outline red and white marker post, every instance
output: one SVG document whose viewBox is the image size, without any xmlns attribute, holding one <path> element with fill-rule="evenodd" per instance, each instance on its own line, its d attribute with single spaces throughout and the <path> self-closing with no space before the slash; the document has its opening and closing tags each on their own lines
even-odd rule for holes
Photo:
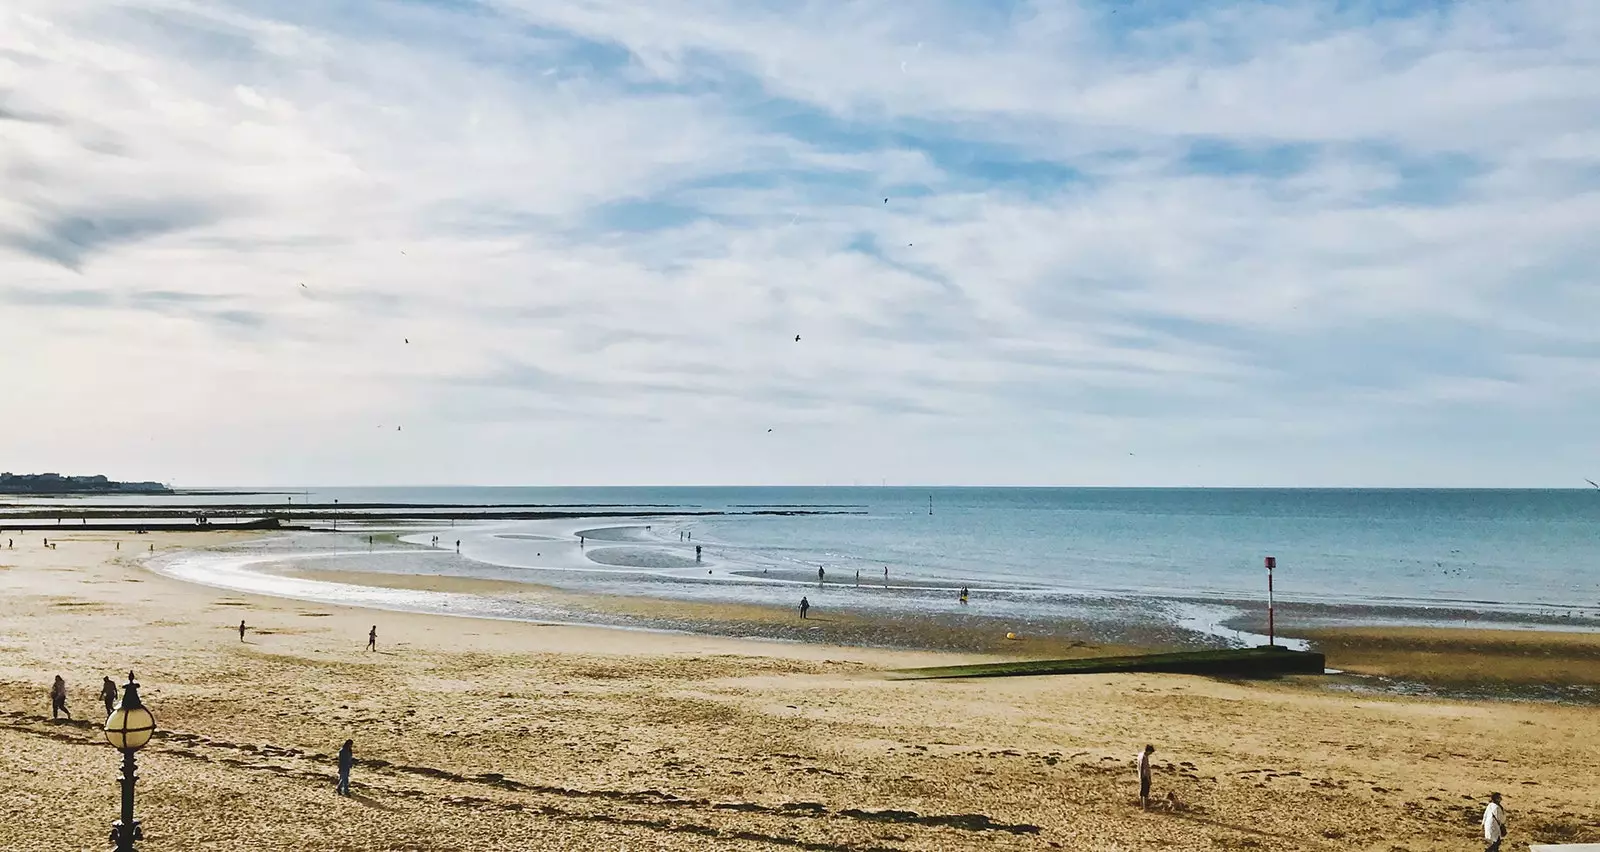
<svg viewBox="0 0 1600 852">
<path fill-rule="evenodd" d="M 1268 576 L 1269 606 L 1268 610 L 1269 628 L 1269 647 L 1275 647 L 1275 635 L 1273 585 L 1273 572 L 1276 566 L 1276 560 L 1274 556 L 1266 556 L 1264 560 Z"/>
</svg>

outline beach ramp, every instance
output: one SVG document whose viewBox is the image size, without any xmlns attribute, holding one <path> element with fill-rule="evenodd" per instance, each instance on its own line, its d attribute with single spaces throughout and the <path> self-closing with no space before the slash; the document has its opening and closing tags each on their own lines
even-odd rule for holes
<svg viewBox="0 0 1600 852">
<path fill-rule="evenodd" d="M 1291 674 L 1324 674 L 1326 658 L 1321 653 L 1297 651 L 1280 648 L 1259 647 L 1248 649 L 1217 650 L 1106 657 L 1091 657 L 1061 660 L 1037 660 L 893 670 L 887 674 L 892 679 L 930 679 L 1004 677 L 1073 674 L 1142 673 L 1165 673 L 1241 677 L 1272 677 Z"/>
</svg>

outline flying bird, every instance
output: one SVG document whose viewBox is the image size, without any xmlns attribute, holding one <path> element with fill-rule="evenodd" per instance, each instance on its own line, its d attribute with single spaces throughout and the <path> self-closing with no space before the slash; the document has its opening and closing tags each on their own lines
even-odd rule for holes
<svg viewBox="0 0 1600 852">
<path fill-rule="evenodd" d="M 409 338 L 404 338 L 404 342 L 407 344 L 409 344 Z"/>
<path fill-rule="evenodd" d="M 299 284 L 302 288 L 306 288 L 306 284 L 304 282 L 300 282 Z"/>
<path fill-rule="evenodd" d="M 796 343 L 801 341 L 801 336 L 797 334 L 794 339 Z"/>
<path fill-rule="evenodd" d="M 767 431 L 768 433 L 772 433 L 774 430 L 771 428 L 770 427 Z"/>
<path fill-rule="evenodd" d="M 1589 483 L 1589 484 L 1597 489 L 1600 489 L 1600 483 L 1597 483 L 1593 480 L 1585 478 L 1585 481 Z"/>
<path fill-rule="evenodd" d="M 883 199 L 883 203 L 887 204 L 889 200 L 890 199 L 886 197 Z"/>
</svg>

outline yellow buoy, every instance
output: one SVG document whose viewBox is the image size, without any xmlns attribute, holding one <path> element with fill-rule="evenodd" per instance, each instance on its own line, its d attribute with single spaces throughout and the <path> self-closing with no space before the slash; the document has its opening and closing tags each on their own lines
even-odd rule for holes
<svg viewBox="0 0 1600 852">
<path fill-rule="evenodd" d="M 1008 640 L 1015 640 L 1017 637 L 1014 632 L 1008 632 L 1005 638 Z"/>
</svg>

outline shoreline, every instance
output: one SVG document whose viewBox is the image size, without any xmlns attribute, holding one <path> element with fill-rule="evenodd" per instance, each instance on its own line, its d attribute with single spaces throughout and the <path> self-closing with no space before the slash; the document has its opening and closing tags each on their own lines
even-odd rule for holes
<svg viewBox="0 0 1600 852">
<path fill-rule="evenodd" d="M 548 618 L 510 618 L 538 624 L 673 633 L 743 640 L 882 650 L 978 655 L 999 659 L 1065 659 L 1206 648 L 1181 629 L 1126 624 L 1115 627 L 1063 620 L 1032 632 L 1014 621 L 977 614 L 932 613 L 924 616 L 821 609 L 810 619 L 800 620 L 792 610 L 775 606 L 580 592 L 532 582 L 318 567 L 283 560 L 260 570 L 271 576 L 360 587 L 501 599 L 548 608 Z M 1289 626 L 1280 635 L 1305 640 L 1310 648 L 1327 654 L 1334 687 L 1372 692 L 1600 704 L 1600 633 L 1577 631 L 1453 627 L 1321 626 Z M 368 605 L 375 611 L 409 611 L 472 618 L 473 612 Z"/>
</svg>

